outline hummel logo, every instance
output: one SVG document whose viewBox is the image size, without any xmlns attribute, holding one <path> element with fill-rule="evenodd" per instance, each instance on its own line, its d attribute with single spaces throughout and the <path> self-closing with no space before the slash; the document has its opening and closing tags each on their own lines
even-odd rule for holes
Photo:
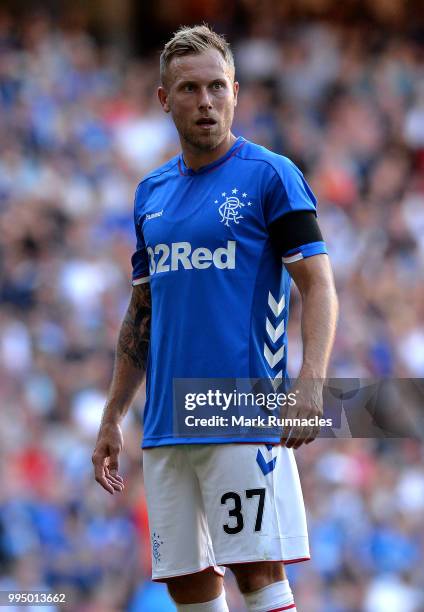
<svg viewBox="0 0 424 612">
<path fill-rule="evenodd" d="M 163 208 L 162 210 L 154 213 L 148 214 L 146 214 L 146 220 L 155 219 L 153 218 L 161 217 L 163 213 Z"/>
</svg>

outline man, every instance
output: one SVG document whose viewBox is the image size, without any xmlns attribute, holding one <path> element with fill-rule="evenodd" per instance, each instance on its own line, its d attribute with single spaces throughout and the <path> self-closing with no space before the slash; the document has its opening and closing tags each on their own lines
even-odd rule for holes
<svg viewBox="0 0 424 612">
<path fill-rule="evenodd" d="M 334 335 L 337 305 L 331 270 L 316 219 L 315 198 L 299 170 L 289 160 L 230 133 L 239 86 L 235 80 L 233 56 L 225 40 L 205 26 L 181 28 L 165 46 L 161 56 L 161 85 L 157 92 L 164 111 L 171 114 L 180 138 L 183 153 L 148 175 L 137 187 L 135 202 L 137 250 L 133 257 L 133 295 L 119 335 L 114 374 L 93 457 L 96 480 L 110 493 L 123 490 L 123 482 L 118 473 L 118 458 L 123 443 L 120 424 L 145 374 L 147 391 L 143 448 L 144 475 L 152 543 L 153 580 L 165 581 L 179 611 L 226 612 L 222 565 L 232 568 L 249 611 L 296 610 L 293 598 L 283 564 L 310 558 L 304 509 L 293 449 L 316 438 L 317 427 L 284 429 L 282 438 L 263 434 L 253 438 L 209 438 L 200 430 L 197 437 L 176 436 L 173 427 L 173 380 L 184 378 L 286 378 L 286 344 L 290 275 L 302 294 L 303 365 L 295 387 L 298 391 L 296 405 L 287 409 L 285 416 L 309 418 L 322 415 L 322 387 Z"/>
</svg>

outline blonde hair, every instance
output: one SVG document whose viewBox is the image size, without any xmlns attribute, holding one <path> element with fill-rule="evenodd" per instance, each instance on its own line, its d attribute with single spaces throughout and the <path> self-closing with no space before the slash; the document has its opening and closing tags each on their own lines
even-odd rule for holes
<svg viewBox="0 0 424 612">
<path fill-rule="evenodd" d="M 215 49 L 219 51 L 234 73 L 234 58 L 229 44 L 222 35 L 217 34 L 206 24 L 191 27 L 187 26 L 182 26 L 175 32 L 173 36 L 165 45 L 160 56 L 160 74 L 161 82 L 164 84 L 166 80 L 166 73 L 171 60 L 176 56 L 182 56 L 202 53 L 210 49 Z"/>
</svg>

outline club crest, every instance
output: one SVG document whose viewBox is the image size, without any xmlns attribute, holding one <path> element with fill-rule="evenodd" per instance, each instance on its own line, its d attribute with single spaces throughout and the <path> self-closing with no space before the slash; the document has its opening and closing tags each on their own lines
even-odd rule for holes
<svg viewBox="0 0 424 612">
<path fill-rule="evenodd" d="M 151 536 L 152 544 L 152 554 L 155 564 L 158 564 L 161 560 L 161 554 L 159 551 L 160 546 L 164 543 L 163 542 L 160 537 L 158 533 L 153 533 L 152 538 Z"/>
<path fill-rule="evenodd" d="M 246 206 L 252 206 L 252 202 L 248 200 L 248 195 L 245 191 L 238 196 L 239 191 L 237 188 L 233 188 L 230 193 L 224 191 L 221 194 L 221 203 L 218 208 L 218 212 L 221 218 L 221 223 L 224 223 L 228 228 L 231 223 L 239 224 L 240 220 L 244 218 L 240 210 Z M 215 200 L 215 204 L 219 204 L 219 199 Z"/>
</svg>

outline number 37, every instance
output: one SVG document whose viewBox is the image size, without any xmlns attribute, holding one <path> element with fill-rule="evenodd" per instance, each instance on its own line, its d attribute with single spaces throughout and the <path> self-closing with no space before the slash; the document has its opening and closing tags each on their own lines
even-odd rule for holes
<svg viewBox="0 0 424 612">
<path fill-rule="evenodd" d="M 221 500 L 221 505 L 226 505 L 231 499 L 234 503 L 234 507 L 228 511 L 230 517 L 233 517 L 237 520 L 235 525 L 224 524 L 223 527 L 224 531 L 229 534 L 235 534 L 241 532 L 244 526 L 244 520 L 242 512 L 242 504 L 240 495 L 238 493 L 230 491 L 222 495 Z M 245 491 L 246 498 L 250 499 L 256 496 L 259 497 L 257 513 L 255 524 L 255 532 L 261 531 L 266 489 L 262 488 L 260 489 L 251 489 Z"/>
</svg>

